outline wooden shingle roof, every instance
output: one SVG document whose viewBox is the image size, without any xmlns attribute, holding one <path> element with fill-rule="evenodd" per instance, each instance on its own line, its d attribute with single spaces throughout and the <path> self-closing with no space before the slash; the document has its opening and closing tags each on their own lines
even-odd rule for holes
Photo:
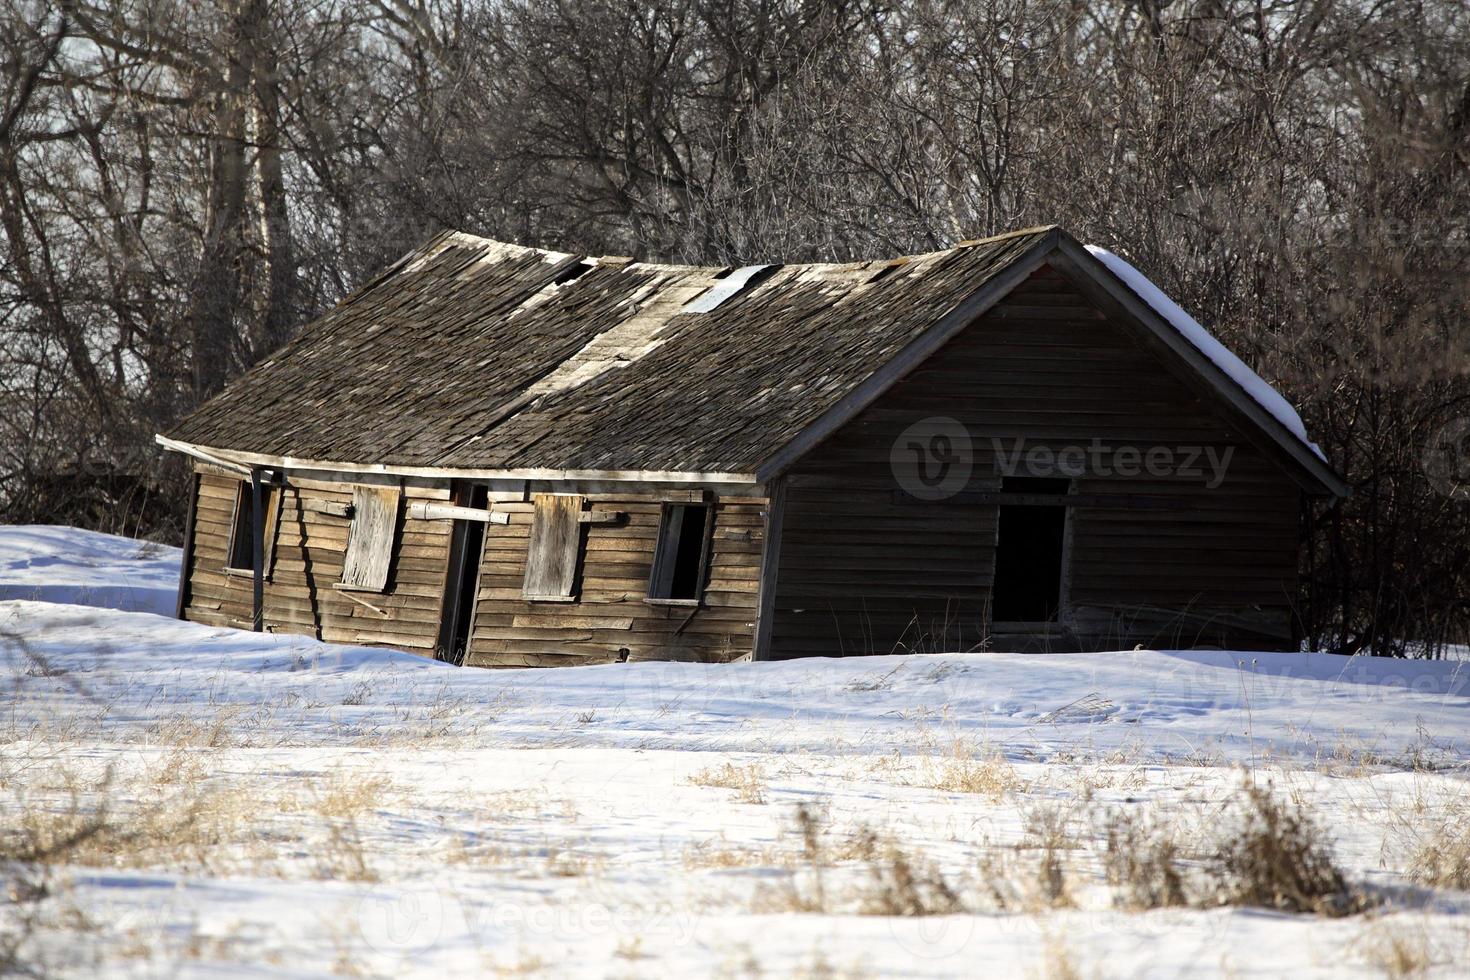
<svg viewBox="0 0 1470 980">
<path fill-rule="evenodd" d="M 1303 473 L 1305 486 L 1343 492 L 1336 474 L 1232 379 L 1187 342 L 1071 237 L 1051 226 L 970 242 L 940 252 L 872 262 L 732 268 L 663 265 L 540 251 L 449 231 L 409 254 L 182 421 L 161 443 L 257 464 L 434 475 L 461 473 L 478 477 L 648 479 L 760 482 L 781 471 L 1045 262 L 1090 280 L 1173 347 L 1175 355 Z"/>
<path fill-rule="evenodd" d="M 1048 233 L 1041 228 L 895 261 L 773 267 L 708 313 L 683 310 L 734 270 L 660 265 L 548 253 L 454 233 L 441 235 L 379 276 L 181 422 L 167 437 L 198 446 L 304 460 L 476 470 L 662 471 L 747 474 Z"/>
</svg>

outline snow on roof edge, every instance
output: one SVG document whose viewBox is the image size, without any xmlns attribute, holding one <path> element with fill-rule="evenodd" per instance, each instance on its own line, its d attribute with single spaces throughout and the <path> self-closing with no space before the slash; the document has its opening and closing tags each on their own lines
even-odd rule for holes
<svg viewBox="0 0 1470 980">
<path fill-rule="evenodd" d="M 1087 251 L 1100 261 L 1197 349 L 1212 361 L 1319 458 L 1326 463 L 1326 456 L 1318 445 L 1310 439 L 1299 413 L 1276 389 L 1263 379 L 1145 276 L 1125 260 L 1104 248 L 1086 244 Z"/>
</svg>

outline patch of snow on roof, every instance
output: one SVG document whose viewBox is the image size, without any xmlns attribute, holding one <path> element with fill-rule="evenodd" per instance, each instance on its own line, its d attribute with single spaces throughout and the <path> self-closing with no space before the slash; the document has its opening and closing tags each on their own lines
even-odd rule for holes
<svg viewBox="0 0 1470 980">
<path fill-rule="evenodd" d="M 1326 457 L 1318 445 L 1310 440 L 1301 417 L 1286 399 L 1154 284 L 1128 262 L 1107 250 L 1097 246 L 1087 245 L 1086 249 L 1130 288 L 1197 349 L 1223 371 L 1324 462 Z"/>
</svg>

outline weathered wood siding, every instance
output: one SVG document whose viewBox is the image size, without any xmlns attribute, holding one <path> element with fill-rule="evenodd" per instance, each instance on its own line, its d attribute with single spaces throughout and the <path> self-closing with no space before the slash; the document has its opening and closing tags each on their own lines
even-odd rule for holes
<svg viewBox="0 0 1470 980">
<path fill-rule="evenodd" d="M 974 468 L 970 490 L 994 490 L 999 484 L 995 438 L 1007 452 L 1017 439 L 1056 451 L 1100 439 L 1109 447 L 1195 446 L 1234 451 L 1224 482 L 1212 490 L 1195 476 L 1087 476 L 1078 480 L 1075 493 L 1167 495 L 1179 509 L 1070 508 L 1069 615 L 1079 634 L 1056 645 L 1111 646 L 1136 643 L 1280 645 L 1289 639 L 1289 602 L 1295 586 L 1300 497 L 1297 487 L 1121 327 L 1110 322 L 1061 276 L 1045 268 L 796 465 L 789 475 L 772 638 L 773 657 L 881 653 L 907 649 L 969 649 L 990 637 L 987 609 L 994 562 L 997 507 L 981 503 L 897 501 L 889 453 L 908 426 L 936 416 L 955 419 L 970 432 Z"/>
<path fill-rule="evenodd" d="M 433 652 L 446 573 L 450 523 L 402 518 L 385 592 L 352 592 L 359 602 L 333 587 L 341 578 L 351 520 L 314 509 L 314 504 L 352 504 L 352 485 L 290 477 L 283 493 L 273 561 L 264 589 L 264 623 L 267 630 L 316 636 L 331 642 L 394 646 L 426 654 Z M 252 611 L 251 574 L 223 571 L 237 482 L 236 477 L 201 469 L 184 618 L 213 625 L 249 628 Z M 405 512 L 412 501 L 447 502 L 448 489 L 410 486 L 404 489 Z"/>
<path fill-rule="evenodd" d="M 715 505 L 708 582 L 700 607 L 651 605 L 645 601 L 664 494 L 588 494 L 592 513 L 627 513 L 626 524 L 587 524 L 575 602 L 530 602 L 521 597 L 534 506 L 529 502 L 495 500 L 493 508 L 509 514 L 510 524 L 486 524 L 468 664 L 483 666 L 550 665 L 647 659 L 725 661 L 749 654 L 753 641 L 766 502 L 764 498 L 720 498 Z M 274 559 L 264 590 L 264 620 L 267 630 L 318 636 L 326 641 L 393 646 L 431 655 L 437 636 L 448 564 L 451 521 L 408 518 L 409 505 L 416 501 L 448 502 L 448 488 L 406 486 L 403 513 L 385 592 L 342 592 L 333 587 L 341 578 L 351 520 L 322 511 L 320 505 L 352 503 L 352 485 L 291 477 L 283 493 Z M 250 627 L 251 575 L 223 570 L 237 478 L 201 468 L 184 612 L 186 619 L 221 626 Z"/>
<path fill-rule="evenodd" d="M 766 499 L 718 497 L 715 509 L 708 582 L 700 608 L 645 603 L 662 507 L 656 494 L 588 494 L 587 499 L 592 514 L 627 513 L 626 524 L 587 524 L 578 595 L 575 602 L 531 602 L 521 596 L 534 504 L 495 501 L 494 510 L 510 512 L 510 524 L 487 524 L 474 623 L 466 664 L 487 666 L 554 665 L 649 659 L 721 662 L 749 654 L 753 643 Z"/>
</svg>

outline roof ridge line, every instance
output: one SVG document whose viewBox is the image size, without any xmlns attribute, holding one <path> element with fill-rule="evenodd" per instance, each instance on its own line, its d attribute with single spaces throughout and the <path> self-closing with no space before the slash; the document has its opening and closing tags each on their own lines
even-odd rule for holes
<svg viewBox="0 0 1470 980">
<path fill-rule="evenodd" d="M 1063 231 L 1059 223 L 1048 223 L 983 237 L 958 241 L 950 248 L 966 248 L 984 244 L 989 244 L 1012 238 L 1034 235 L 1050 231 Z"/>
</svg>

